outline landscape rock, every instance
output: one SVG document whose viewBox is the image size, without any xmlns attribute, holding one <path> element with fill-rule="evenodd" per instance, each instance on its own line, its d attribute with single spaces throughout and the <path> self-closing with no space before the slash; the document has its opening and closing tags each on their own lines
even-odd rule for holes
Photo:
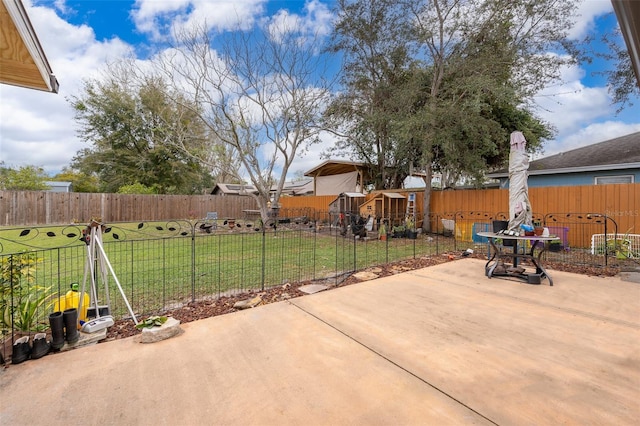
<svg viewBox="0 0 640 426">
<path fill-rule="evenodd" d="M 327 290 L 328 286 L 317 284 L 312 284 L 308 285 L 305 285 L 298 288 L 298 290 L 306 294 L 313 294 L 322 291 Z"/>
<path fill-rule="evenodd" d="M 379 277 L 379 275 L 373 272 L 369 271 L 364 271 L 353 274 L 353 278 L 354 277 L 362 281 L 370 280 L 375 279 Z"/>
<path fill-rule="evenodd" d="M 250 299 L 248 299 L 236 302 L 233 307 L 237 309 L 245 309 L 252 308 L 259 305 L 263 300 L 261 295 L 256 295 L 256 296 Z"/>
<path fill-rule="evenodd" d="M 164 340 L 173 337 L 182 333 L 183 331 L 180 325 L 180 321 L 174 318 L 169 317 L 165 323 L 160 326 L 153 327 L 149 328 L 143 328 L 142 331 L 140 341 L 142 343 L 152 343 Z"/>
</svg>

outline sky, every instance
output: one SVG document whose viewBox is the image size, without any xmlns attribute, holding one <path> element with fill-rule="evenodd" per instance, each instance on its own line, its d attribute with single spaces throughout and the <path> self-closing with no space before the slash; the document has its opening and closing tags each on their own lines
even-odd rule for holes
<svg viewBox="0 0 640 426">
<path fill-rule="evenodd" d="M 69 165 L 75 153 L 89 146 L 78 138 L 73 110 L 68 101 L 70 96 L 78 95 L 84 79 L 95 77 L 107 62 L 132 52 L 143 60 L 166 41 L 165 36 L 172 26 L 187 25 L 195 19 L 206 16 L 209 25 L 219 31 L 231 29 L 239 22 L 248 28 L 266 17 L 290 18 L 296 16 L 302 19 L 309 28 L 327 28 L 331 24 L 333 0 L 43 0 L 23 0 L 30 19 L 60 86 L 59 93 L 54 94 L 0 84 L 0 160 L 6 168 L 33 165 L 43 168 L 51 177 Z M 640 131 L 640 99 L 634 99 L 634 105 L 616 113 L 617 106 L 612 105 L 604 79 L 592 73 L 608 67 L 601 61 L 595 61 L 593 65 L 568 67 L 562 70 L 563 82 L 540 92 L 534 100 L 538 115 L 556 128 L 556 136 L 545 144 L 543 156 L 550 155 Z M 579 40 L 588 32 L 600 33 L 618 25 L 609 0 L 584 0 L 571 37 Z M 289 172 L 289 178 L 316 166 L 321 162 L 320 154 L 330 141 L 315 146 L 294 162 Z"/>
</svg>

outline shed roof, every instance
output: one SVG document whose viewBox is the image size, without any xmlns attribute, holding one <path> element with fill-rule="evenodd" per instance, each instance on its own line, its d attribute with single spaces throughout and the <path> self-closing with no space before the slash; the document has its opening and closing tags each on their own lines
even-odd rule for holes
<svg viewBox="0 0 640 426">
<path fill-rule="evenodd" d="M 346 173 L 364 169 L 366 168 L 365 163 L 348 161 L 346 160 L 326 160 L 317 166 L 305 172 L 304 176 L 326 176 Z"/>
</svg>

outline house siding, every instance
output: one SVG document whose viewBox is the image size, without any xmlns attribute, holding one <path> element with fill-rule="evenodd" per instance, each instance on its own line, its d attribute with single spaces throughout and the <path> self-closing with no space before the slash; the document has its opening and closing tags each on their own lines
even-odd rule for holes
<svg viewBox="0 0 640 426">
<path fill-rule="evenodd" d="M 617 170 L 589 172 L 541 175 L 529 175 L 528 180 L 528 185 L 530 188 L 537 187 L 569 186 L 595 185 L 595 177 L 626 176 L 630 175 L 634 176 L 634 183 L 640 183 L 640 169 L 625 169 L 621 170 Z M 509 178 L 500 178 L 500 188 L 505 189 L 509 187 Z"/>
</svg>

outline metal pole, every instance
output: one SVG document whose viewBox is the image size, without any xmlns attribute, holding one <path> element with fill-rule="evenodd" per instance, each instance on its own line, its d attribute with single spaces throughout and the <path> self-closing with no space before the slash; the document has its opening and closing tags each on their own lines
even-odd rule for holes
<svg viewBox="0 0 640 426">
<path fill-rule="evenodd" d="M 97 240 L 96 245 L 103 257 L 104 261 L 112 275 L 117 286 L 121 294 L 129 312 L 133 319 L 135 325 L 139 324 L 136 317 L 129 303 L 112 266 L 108 259 L 103 247 L 99 241 Z"/>
</svg>

